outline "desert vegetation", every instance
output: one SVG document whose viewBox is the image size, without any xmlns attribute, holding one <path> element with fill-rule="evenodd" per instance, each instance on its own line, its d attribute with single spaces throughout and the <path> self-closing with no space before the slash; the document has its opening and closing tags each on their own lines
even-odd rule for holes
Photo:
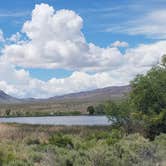
<svg viewBox="0 0 166 166">
<path fill-rule="evenodd" d="M 134 134 L 126 135 L 123 130 L 118 129 L 109 127 L 66 127 L 36 126 L 16 125 L 0 125 L 1 129 L 0 134 L 0 165 L 9 166 L 21 166 L 46 165 L 50 166 L 54 165 L 61 166 L 68 166 L 72 165 L 79 166 L 85 165 L 94 166 L 106 166 L 110 165 L 115 166 L 130 166 L 136 165 L 153 166 L 159 165 L 164 166 L 166 162 L 165 158 L 166 148 L 166 134 L 162 134 L 154 139 L 154 141 L 150 141 L 139 134 Z"/>
</svg>

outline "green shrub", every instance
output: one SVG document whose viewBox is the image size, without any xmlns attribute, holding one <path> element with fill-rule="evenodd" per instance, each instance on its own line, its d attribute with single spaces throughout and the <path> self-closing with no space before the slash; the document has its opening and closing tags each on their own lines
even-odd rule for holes
<svg viewBox="0 0 166 166">
<path fill-rule="evenodd" d="M 11 114 L 11 109 L 6 109 L 5 113 L 7 117 L 8 116 Z"/>
<path fill-rule="evenodd" d="M 95 110 L 93 106 L 88 106 L 87 111 L 89 114 L 89 115 L 93 115 L 95 112 Z"/>
<path fill-rule="evenodd" d="M 13 152 L 8 150 L 9 149 L 0 149 L 0 166 L 2 166 L 4 164 L 8 164 L 10 161 L 15 160 L 15 156 Z"/>
<path fill-rule="evenodd" d="M 66 148 L 73 148 L 74 146 L 71 138 L 67 136 L 65 136 L 61 134 L 56 134 L 54 135 L 49 138 L 49 143 L 55 145 L 59 147 Z"/>
<path fill-rule="evenodd" d="M 124 134 L 122 130 L 120 129 L 112 129 L 110 137 L 107 138 L 106 141 L 108 145 L 111 145 L 116 143 L 123 138 Z"/>
<path fill-rule="evenodd" d="M 28 138 L 26 142 L 27 144 L 28 145 L 40 144 L 40 140 L 36 138 L 32 139 L 33 138 L 29 138 L 29 140 Z"/>
<path fill-rule="evenodd" d="M 100 104 L 96 106 L 95 109 L 95 114 L 98 115 L 104 115 L 105 113 L 105 105 L 101 104 Z"/>
<path fill-rule="evenodd" d="M 98 132 L 96 132 L 91 134 L 87 136 L 86 140 L 88 141 L 94 139 L 98 141 L 99 140 L 106 139 L 110 137 L 110 133 L 106 132 L 102 131 L 104 132 L 100 131 Z"/>
</svg>

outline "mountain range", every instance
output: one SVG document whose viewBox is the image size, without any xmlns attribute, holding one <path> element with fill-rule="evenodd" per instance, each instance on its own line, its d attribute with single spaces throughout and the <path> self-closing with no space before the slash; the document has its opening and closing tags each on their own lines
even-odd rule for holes
<svg viewBox="0 0 166 166">
<path fill-rule="evenodd" d="M 21 100 L 17 98 L 11 96 L 5 93 L 4 91 L 0 90 L 0 103 L 17 103 L 21 102 Z"/>
<path fill-rule="evenodd" d="M 81 92 L 68 94 L 59 96 L 55 96 L 50 98 L 44 99 L 37 99 L 31 98 L 23 99 L 19 99 L 15 97 L 13 97 L 5 93 L 4 91 L 0 90 L 0 103 L 4 103 L 8 104 L 13 103 L 21 103 L 38 102 L 45 102 L 62 101 L 76 101 L 74 100 L 80 101 L 84 100 L 88 101 L 92 101 L 95 100 L 100 101 L 114 99 L 118 99 L 123 97 L 129 93 L 131 88 L 128 84 L 127 86 L 115 86 L 98 89 L 96 89 L 94 90 Z"/>
</svg>

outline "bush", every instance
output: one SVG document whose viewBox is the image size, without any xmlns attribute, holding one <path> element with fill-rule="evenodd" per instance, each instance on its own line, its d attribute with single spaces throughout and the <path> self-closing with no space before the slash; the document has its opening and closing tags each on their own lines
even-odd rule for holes
<svg viewBox="0 0 166 166">
<path fill-rule="evenodd" d="M 5 116 L 9 116 L 11 112 L 11 109 L 6 109 L 5 114 L 7 115 Z"/>
<path fill-rule="evenodd" d="M 99 104 L 99 105 L 95 107 L 95 114 L 98 115 L 104 115 L 105 113 L 105 105 L 101 104 Z"/>
<path fill-rule="evenodd" d="M 62 134 L 56 134 L 52 136 L 49 138 L 49 143 L 55 145 L 59 147 L 66 148 L 73 148 L 74 146 L 71 138 L 67 136 L 63 136 Z"/>
<path fill-rule="evenodd" d="M 95 110 L 93 106 L 88 106 L 87 111 L 89 114 L 89 115 L 93 115 L 95 112 Z"/>
<path fill-rule="evenodd" d="M 38 144 L 36 145 L 40 144 L 40 140 L 36 138 L 34 139 L 30 138 L 26 141 L 27 145 L 33 145 Z"/>
<path fill-rule="evenodd" d="M 135 135 L 130 135 L 127 137 L 122 139 L 111 148 L 112 154 L 111 156 L 112 160 L 112 165 L 123 166 L 136 166 L 140 165 L 145 166 L 156 166 L 158 162 L 158 158 L 156 156 L 155 146 L 149 142 L 149 141 L 138 134 L 133 134 Z"/>
<path fill-rule="evenodd" d="M 13 152 L 12 151 L 8 151 L 8 149 L 0 149 L 0 166 L 5 165 L 3 164 L 7 164 L 11 161 L 15 159 L 15 156 Z"/>
</svg>

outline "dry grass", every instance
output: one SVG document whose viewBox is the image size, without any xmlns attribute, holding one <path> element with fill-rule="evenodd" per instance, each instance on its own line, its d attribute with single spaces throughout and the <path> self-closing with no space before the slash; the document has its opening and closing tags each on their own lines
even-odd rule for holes
<svg viewBox="0 0 166 166">
<path fill-rule="evenodd" d="M 11 124 L 0 124 L 0 139 L 6 139 L 21 140 L 28 136 L 30 137 L 41 138 L 46 138 L 46 139 L 51 135 L 55 133 L 59 133 L 60 132 L 66 134 L 71 134 L 75 135 L 84 136 L 88 134 L 89 133 L 97 131 L 111 131 L 111 128 L 108 126 L 96 126 L 92 127 L 80 126 L 53 126 L 35 125 L 29 125 Z"/>
</svg>

